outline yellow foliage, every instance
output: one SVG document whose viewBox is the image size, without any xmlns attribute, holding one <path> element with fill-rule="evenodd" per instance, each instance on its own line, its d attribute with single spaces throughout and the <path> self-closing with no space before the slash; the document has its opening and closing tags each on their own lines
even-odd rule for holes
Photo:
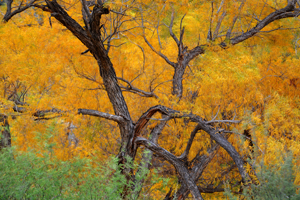
<svg viewBox="0 0 300 200">
<path fill-rule="evenodd" d="M 295 158 L 300 156 L 300 109 L 299 105 L 300 69 L 299 52 L 297 55 L 292 42 L 299 32 L 290 30 L 275 31 L 252 38 L 239 45 L 223 49 L 206 41 L 207 31 L 210 23 L 211 1 L 158 1 L 154 6 L 152 0 L 137 1 L 153 7 L 160 12 L 145 16 L 148 21 L 170 23 L 170 15 L 173 10 L 176 14 L 173 28 L 175 35 L 179 35 L 181 16 L 187 14 L 183 22 L 186 31 L 184 39 L 189 51 L 199 43 L 207 45 L 206 53 L 194 59 L 186 70 L 183 83 L 184 92 L 181 101 L 171 94 L 174 69 L 150 49 L 141 37 L 144 33 L 154 48 L 166 55 L 171 61 L 176 62 L 178 52 L 176 44 L 168 34 L 168 29 L 164 27 L 159 28 L 162 49 L 158 41 L 158 36 L 151 30 L 133 29 L 129 32 L 125 32 L 115 44 L 127 43 L 117 48 L 113 48 L 108 52 L 118 77 L 131 81 L 134 86 L 145 91 L 152 89 L 159 98 L 144 98 L 132 93 L 124 93 L 128 108 L 135 122 L 149 107 L 160 104 L 182 111 L 195 113 L 209 121 L 217 114 L 218 119 L 225 115 L 230 118 L 236 117 L 245 121 L 234 127 L 241 135 L 246 126 L 252 130 L 259 153 L 257 159 L 263 159 L 266 164 L 278 163 L 282 159 L 280 151 L 293 151 Z M 0 112 L 13 114 L 14 102 L 7 100 L 9 91 L 18 83 L 28 91 L 25 96 L 27 112 L 16 114 L 16 119 L 10 120 L 11 132 L 13 136 L 13 145 L 23 152 L 32 147 L 40 152 L 43 144 L 37 139 L 38 133 L 45 133 L 53 121 L 34 121 L 32 114 L 39 110 L 45 110 L 54 108 L 66 111 L 58 120 L 54 121 L 55 130 L 48 142 L 54 143 L 53 152 L 59 159 L 68 160 L 75 156 L 88 157 L 93 156 L 102 161 L 118 152 L 120 139 L 117 123 L 86 116 L 76 115 L 77 108 L 86 108 L 114 114 L 99 73 L 98 65 L 90 53 L 79 55 L 87 49 L 68 31 L 53 19 L 51 28 L 48 22 L 48 16 L 36 10 L 32 10 L 11 21 L 0 25 L 0 75 L 1 79 Z M 182 155 L 195 124 L 185 122 L 181 119 L 169 121 L 160 136 L 159 145 L 177 156 Z M 203 179 L 217 180 L 219 174 L 234 162 L 224 149 L 220 149 L 203 174 Z M 203 131 L 198 131 L 187 160 L 191 160 L 200 152 L 206 154 L 206 149 L 212 145 L 212 139 Z M 274 7 L 282 7 L 286 1 L 256 1 L 247 1 L 240 14 L 248 19 L 248 11 L 255 15 L 261 12 L 254 8 L 263 7 L 265 2 Z M 211 17 L 215 23 L 220 17 L 223 11 L 227 12 L 228 17 L 224 18 L 224 27 L 229 27 L 234 16 L 238 14 L 239 1 L 225 1 L 226 5 L 220 13 Z M 229 140 L 244 157 L 250 154 L 249 142 L 241 142 L 238 134 L 232 134 Z M 293 18 L 276 22 L 262 30 L 269 31 L 282 25 L 293 26 L 300 25 Z M 80 6 L 76 5 L 67 12 L 83 25 Z M 79 144 L 70 143 L 66 133 L 71 122 L 77 127 L 73 130 Z M 150 120 L 148 127 L 143 133 L 146 137 L 158 122 Z M 238 170 L 232 170 L 225 179 L 239 179 Z M 32 13 L 37 13 L 44 22 L 40 26 L 36 19 L 32 19 Z M 125 4 L 120 1 L 108 3 L 112 9 Z M 261 14 L 262 18 L 273 10 L 269 6 Z M 135 26 L 135 21 L 124 24 L 124 29 Z M 160 190 L 156 190 L 152 196 L 162 197 Z M 296 172 L 296 183 L 300 183 L 300 172 Z M 252 27 L 257 23 L 254 19 L 247 26 Z M 225 37 L 221 36 L 215 40 L 217 44 Z M 134 10 L 130 12 L 131 17 L 138 15 Z M 252 169 L 248 164 L 246 168 L 251 175 Z M 219 6 L 222 1 L 215 1 L 215 5 Z M 57 117 L 57 113 L 46 117 Z M 151 189 L 160 188 L 158 184 Z M 127 85 L 120 80 L 120 85 Z M 35 24 L 30 27 L 25 27 L 29 24 Z M 197 94 L 194 100 L 192 94 Z M 295 163 L 298 167 L 300 163 Z"/>
</svg>

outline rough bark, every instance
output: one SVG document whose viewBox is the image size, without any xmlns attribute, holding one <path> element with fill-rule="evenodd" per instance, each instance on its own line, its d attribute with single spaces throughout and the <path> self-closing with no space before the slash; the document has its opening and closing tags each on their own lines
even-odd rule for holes
<svg viewBox="0 0 300 200">
<path fill-rule="evenodd" d="M 151 163 L 153 156 L 154 152 L 147 149 L 143 152 L 142 160 L 139 166 L 138 170 L 136 174 L 146 176 L 146 174 L 141 174 L 141 173 L 150 169 Z M 162 121 L 153 128 L 149 136 L 149 141 L 154 142 L 152 143 L 157 144 L 159 136 L 161 133 L 167 122 L 169 118 L 167 116 L 163 115 L 163 121 Z M 143 177 L 143 178 L 135 182 L 133 189 L 134 193 L 133 194 L 134 198 L 137 198 L 139 195 L 142 188 L 142 186 L 145 180 L 145 177 Z"/>
<path fill-rule="evenodd" d="M 120 130 L 122 141 L 119 157 L 121 162 L 125 162 L 125 155 L 129 155 L 130 157 L 134 158 L 134 152 L 131 151 L 132 147 L 132 143 L 131 142 L 133 135 L 134 126 L 128 110 L 127 105 L 124 98 L 120 87 L 119 87 L 115 71 L 105 48 L 101 40 L 100 29 L 100 19 L 103 14 L 108 14 L 109 10 L 103 7 L 103 4 L 99 3 L 94 7 L 89 23 L 89 27 L 85 30 L 73 19 L 69 16 L 59 4 L 54 0 L 52 1 L 46 0 L 47 5 L 53 14 L 50 14 L 54 17 L 67 28 L 86 46 L 97 61 L 99 68 L 100 74 L 103 79 L 103 82 L 108 95 L 110 101 L 114 109 L 115 115 L 119 116 L 123 118 L 122 123 L 119 119 L 118 125 Z"/>
<path fill-rule="evenodd" d="M 143 145 L 150 150 L 162 157 L 173 165 L 180 176 L 181 178 L 187 186 L 191 193 L 194 199 L 199 200 L 197 199 L 201 200 L 203 199 L 197 186 L 195 182 L 189 173 L 183 162 L 175 156 L 166 150 L 162 148 L 150 141 L 146 139 L 141 137 L 137 137 L 135 141 L 137 145 Z"/>
<path fill-rule="evenodd" d="M 173 77 L 173 87 L 172 94 L 178 96 L 176 97 L 180 98 L 182 97 L 183 89 L 183 84 L 182 86 L 184 72 L 185 72 L 186 65 L 182 64 L 177 64 L 175 68 L 175 69 Z"/>
<path fill-rule="evenodd" d="M 210 135 L 211 138 L 219 145 L 227 151 L 234 161 L 239 171 L 243 181 L 246 182 L 246 180 L 250 177 L 246 171 L 243 165 L 244 162 L 242 158 L 237 151 L 228 141 L 226 137 L 222 134 L 221 134 L 220 130 L 216 129 L 212 126 L 209 124 L 216 122 L 222 122 L 222 120 L 213 121 L 206 122 L 198 116 L 193 114 L 185 114 L 164 106 L 159 105 L 151 108 L 145 113 L 144 112 L 144 116 L 147 116 L 150 112 L 152 117 L 156 112 L 159 112 L 166 115 L 167 115 L 171 118 L 189 118 L 192 122 L 196 122 L 197 123 L 199 127 L 198 128 L 203 130 Z M 233 123 L 237 123 L 241 121 L 229 120 L 223 120 L 225 122 Z M 163 156 L 165 154 L 161 154 L 157 153 L 166 159 L 168 158 Z M 209 157 L 208 160 L 206 159 L 203 160 L 209 161 L 212 157 Z M 169 162 L 173 164 L 176 169 L 175 164 L 168 160 Z M 146 142 L 143 142 L 143 146 L 144 145 L 148 148 L 144 143 Z M 155 147 L 154 149 L 149 149 L 153 151 L 154 151 Z M 176 157 L 176 158 L 180 160 L 180 159 Z M 145 141 L 145 139 L 142 140 Z"/>
</svg>

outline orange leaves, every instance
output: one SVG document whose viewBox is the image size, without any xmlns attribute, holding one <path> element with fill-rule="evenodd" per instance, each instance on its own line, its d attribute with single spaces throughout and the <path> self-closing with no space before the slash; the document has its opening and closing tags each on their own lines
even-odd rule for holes
<svg viewBox="0 0 300 200">
<path fill-rule="evenodd" d="M 147 98 L 125 91 L 124 95 L 132 118 L 136 121 L 149 107 L 159 104 L 185 112 L 198 114 L 206 120 L 217 119 L 243 119 L 245 123 L 236 125 L 230 141 L 245 158 L 251 149 L 249 141 L 243 141 L 237 132 L 243 133 L 245 127 L 251 129 L 253 139 L 259 150 L 258 159 L 264 159 L 269 162 L 276 162 L 277 151 L 292 150 L 298 155 L 300 134 L 299 121 L 300 116 L 299 105 L 299 91 L 300 63 L 295 51 L 293 41 L 298 33 L 289 31 L 280 31 L 268 32 L 284 25 L 288 27 L 298 23 L 293 19 L 279 21 L 271 24 L 255 37 L 236 46 L 229 46 L 225 49 L 217 45 L 226 38 L 226 31 L 232 24 L 233 19 L 240 14 L 232 31 L 232 37 L 242 33 L 255 26 L 259 20 L 283 2 L 275 5 L 273 1 L 246 1 L 244 7 L 239 11 L 240 1 L 214 1 L 214 13 L 211 12 L 211 1 L 136 1 L 143 4 L 144 14 L 143 28 L 141 24 L 139 9 L 134 9 L 122 17 L 125 21 L 122 25 L 120 33 L 114 36 L 109 54 L 117 75 L 128 82 L 119 80 L 119 84 L 128 89 L 133 86 L 147 92 L 154 92 L 157 98 Z M 11 123 L 11 131 L 13 135 L 13 144 L 21 150 L 35 148 L 42 151 L 43 139 L 54 145 L 46 147 L 59 158 L 66 160 L 78 155 L 82 157 L 96 156 L 100 160 L 107 159 L 110 154 L 116 154 L 121 140 L 116 123 L 90 117 L 76 115 L 76 109 L 81 108 L 93 109 L 113 114 L 113 110 L 103 86 L 96 61 L 90 53 L 82 54 L 86 49 L 80 42 L 52 18 L 52 28 L 45 22 L 49 20 L 37 12 L 39 18 L 34 20 L 25 13 L 17 20 L 24 25 L 32 24 L 32 28 L 18 27 L 12 23 L 0 25 L 0 67 L 1 87 L 0 111 L 11 112 L 15 104 L 10 100 L 14 100 L 9 93 L 14 93 L 15 98 L 22 96 L 22 92 L 28 89 L 22 100 L 28 104 L 23 106 L 28 110 Z M 178 38 L 182 15 L 186 14 L 181 26 L 186 28 L 183 40 L 188 52 L 196 46 L 204 44 L 205 54 L 197 57 L 187 66 L 183 79 L 183 96 L 180 100 L 171 94 L 174 69 L 146 45 L 142 36 L 146 37 L 155 49 L 165 55 L 173 62 L 177 62 L 178 52 L 177 46 L 169 32 L 170 16 L 173 11 L 175 15 L 173 31 Z M 195 124 L 185 119 L 170 120 L 160 135 L 159 145 L 178 156 L 184 151 Z M 211 179 L 213 184 L 217 183 L 217 175 L 234 164 L 227 153 L 221 149 L 203 175 L 204 179 Z M 204 131 L 198 131 L 187 159 L 192 160 L 199 152 L 203 155 L 207 155 L 207 149 L 215 143 Z M 57 121 L 35 121 L 32 115 L 35 111 L 56 108 L 65 111 Z M 117 19 L 121 18 L 111 14 L 102 18 L 107 32 L 112 31 Z M 70 7 L 68 13 L 82 23 L 81 10 L 76 3 L 74 7 Z M 161 116 L 153 116 L 143 134 L 147 138 L 150 132 L 156 125 Z M 113 9 L 130 7 L 124 1 L 113 1 L 107 4 Z M 71 139 L 79 142 L 70 141 L 66 123 L 73 123 L 77 127 L 72 131 L 76 137 Z M 215 41 L 207 41 L 207 33 L 210 26 L 210 18 L 212 32 L 218 29 Z M 233 170 L 226 178 L 238 179 L 238 172 Z M 21 83 L 23 89 L 14 92 L 16 83 Z M 58 114 L 49 114 L 45 117 L 56 117 Z M 44 19 L 44 26 L 36 25 Z M 217 124 L 221 127 L 226 125 Z"/>
</svg>

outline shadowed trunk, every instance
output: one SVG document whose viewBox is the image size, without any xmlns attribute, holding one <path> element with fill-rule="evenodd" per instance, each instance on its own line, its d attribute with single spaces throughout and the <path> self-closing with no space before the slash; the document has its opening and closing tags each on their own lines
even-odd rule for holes
<svg viewBox="0 0 300 200">
<path fill-rule="evenodd" d="M 9 147 L 11 146 L 11 136 L 9 126 L 8 119 L 6 115 L 2 114 L 0 114 L 0 151 L 2 148 Z"/>
</svg>

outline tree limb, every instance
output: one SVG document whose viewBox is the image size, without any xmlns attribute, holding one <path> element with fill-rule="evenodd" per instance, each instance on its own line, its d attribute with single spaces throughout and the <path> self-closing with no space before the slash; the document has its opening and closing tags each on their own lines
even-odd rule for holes
<svg viewBox="0 0 300 200">
<path fill-rule="evenodd" d="M 149 118 L 157 112 L 167 115 L 171 118 L 188 118 L 193 122 L 194 122 L 198 123 L 199 127 L 211 136 L 212 139 L 216 141 L 219 145 L 227 151 L 232 158 L 236 164 L 239 170 L 241 176 L 244 182 L 250 177 L 243 166 L 244 162 L 240 155 L 239 154 L 236 150 L 220 132 L 218 132 L 223 130 L 220 130 L 216 129 L 208 124 L 202 119 L 198 116 L 193 114 L 180 113 L 180 112 L 164 106 L 159 105 L 151 108 L 146 112 L 145 112 L 142 116 L 138 121 L 136 125 L 135 132 L 135 136 L 134 138 L 139 135 L 139 134 L 149 120 Z"/>
<path fill-rule="evenodd" d="M 278 10 L 270 14 L 258 23 L 255 27 L 248 31 L 234 38 L 230 39 L 230 44 L 234 45 L 246 40 L 256 34 L 265 27 L 272 22 L 276 20 L 293 17 L 298 17 L 300 14 L 300 9 L 296 9 L 295 5 L 296 5 L 297 0 L 291 0 L 286 7 Z"/>
<path fill-rule="evenodd" d="M 98 110 L 84 109 L 78 109 L 78 114 L 93 116 L 97 117 L 106 118 L 104 119 L 112 120 L 119 123 L 123 123 L 124 122 L 124 118 L 120 116 L 110 114 L 102 112 L 96 111 Z"/>
<path fill-rule="evenodd" d="M 153 151 L 151 151 L 147 149 L 148 150 L 144 150 L 141 162 L 140 163 L 138 170 L 136 174 L 140 174 L 142 172 L 146 170 L 144 169 L 149 169 L 151 165 L 151 163 L 153 156 Z M 157 144 L 159 135 L 160 135 L 167 122 L 168 117 L 164 115 L 163 114 L 163 118 L 166 119 L 162 121 L 153 128 L 149 136 L 149 140 L 155 144 Z M 144 182 L 145 178 L 144 178 L 135 183 L 134 186 L 136 188 L 134 191 L 134 196 L 137 198 L 141 190 L 141 187 Z M 137 188 L 140 187 L 139 189 Z"/>
<path fill-rule="evenodd" d="M 144 40 L 151 49 L 151 50 L 161 57 L 170 65 L 175 68 L 175 63 L 174 63 L 167 58 L 167 56 L 166 56 L 160 52 L 155 50 L 155 49 L 150 43 L 147 39 L 145 35 L 143 36 L 144 38 Z"/>
<path fill-rule="evenodd" d="M 120 88 L 124 90 L 121 91 L 126 91 L 134 93 L 139 95 L 143 97 L 153 97 L 158 98 L 158 97 L 155 93 L 151 92 L 147 92 L 137 88 L 133 86 L 132 86 L 131 82 L 128 81 L 122 78 L 118 77 L 117 78 L 117 79 L 122 81 L 126 83 L 128 85 L 127 87 L 123 86 L 120 86 Z"/>
<path fill-rule="evenodd" d="M 191 133 L 188 143 L 185 150 L 178 158 L 182 160 L 185 160 L 186 159 L 188 155 L 194 139 L 196 135 L 196 133 L 200 130 L 200 126 L 198 124 Z"/>
<path fill-rule="evenodd" d="M 136 145 L 143 145 L 150 150 L 162 157 L 173 165 L 176 169 L 180 176 L 187 186 L 191 193 L 194 199 L 199 200 L 197 199 L 201 200 L 203 199 L 196 184 L 190 175 L 183 162 L 178 159 L 173 154 L 152 142 L 146 139 L 141 137 L 137 137 L 135 141 Z"/>
<path fill-rule="evenodd" d="M 5 14 L 3 18 L 4 22 L 8 22 L 13 16 L 24 11 L 29 8 L 34 4 L 36 0 L 33 0 L 29 2 L 29 3 L 22 7 L 20 6 L 23 4 L 20 4 L 20 5 L 16 10 L 12 11 L 12 7 L 11 6 L 13 2 L 13 0 L 7 0 L 7 9 Z"/>
</svg>

